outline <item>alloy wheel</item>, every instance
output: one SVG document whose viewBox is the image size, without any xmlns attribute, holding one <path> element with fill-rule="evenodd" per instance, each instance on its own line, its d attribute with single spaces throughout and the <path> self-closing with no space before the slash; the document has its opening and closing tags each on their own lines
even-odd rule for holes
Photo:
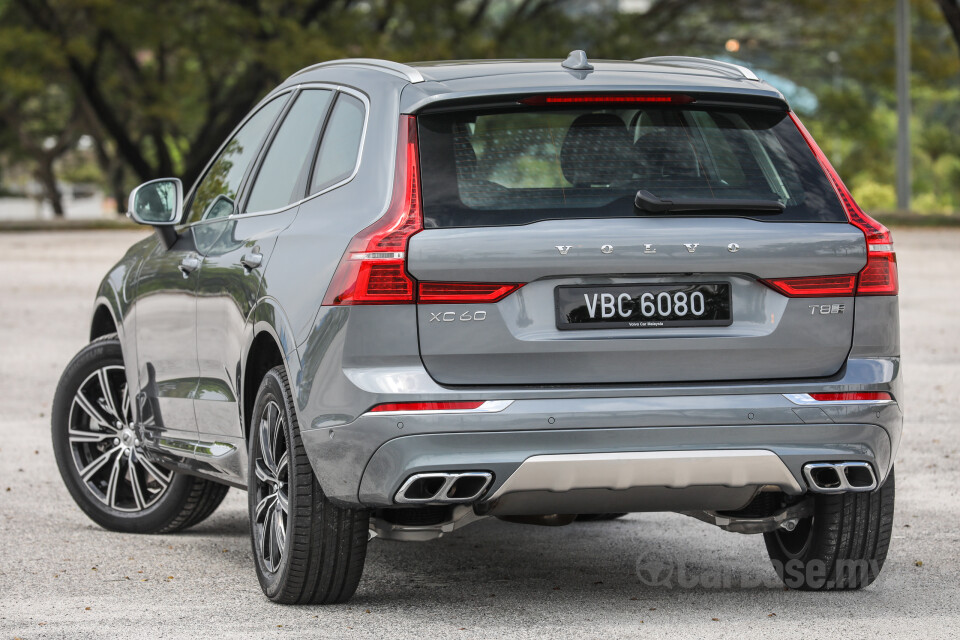
<svg viewBox="0 0 960 640">
<path fill-rule="evenodd" d="M 778 544 L 785 555 L 790 558 L 798 558 L 803 557 L 810 547 L 813 541 L 813 517 L 808 517 L 800 520 L 793 530 L 789 531 L 782 529 L 777 529 L 775 533 Z"/>
<path fill-rule="evenodd" d="M 264 407 L 259 420 L 258 432 L 259 448 L 253 461 L 256 478 L 256 507 L 254 515 L 254 526 L 257 552 L 264 567 L 269 573 L 276 573 L 283 560 L 289 511 L 288 493 L 289 471 L 289 453 L 283 413 L 276 402 L 270 400 Z"/>
<path fill-rule="evenodd" d="M 169 488 L 174 473 L 159 468 L 146 458 L 135 430 L 131 400 L 123 366 L 112 365 L 98 368 L 80 384 L 71 403 L 68 426 L 68 438 L 73 459 L 83 485 L 98 500 L 112 510 L 125 512 L 140 512 L 154 505 Z"/>
</svg>

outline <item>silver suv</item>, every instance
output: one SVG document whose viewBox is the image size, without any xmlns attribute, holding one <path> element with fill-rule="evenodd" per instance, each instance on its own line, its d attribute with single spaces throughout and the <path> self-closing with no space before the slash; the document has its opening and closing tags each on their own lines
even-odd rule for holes
<svg viewBox="0 0 960 640">
<path fill-rule="evenodd" d="M 408 65 L 368 59 L 330 61 L 301 70 L 272 91 L 235 130 L 185 197 L 178 179 L 150 181 L 131 194 L 130 213 L 157 233 L 133 246 L 100 284 L 89 343 L 66 368 L 53 403 L 53 442 L 62 477 L 80 507 L 103 528 L 131 532 L 169 532 L 194 525 L 214 512 L 230 485 L 247 490 L 256 571 L 265 595 L 281 603 L 343 603 L 357 589 L 369 538 L 428 541 L 485 517 L 552 525 L 646 511 L 677 511 L 733 532 L 763 534 L 770 557 L 788 587 L 855 590 L 875 580 L 887 553 L 894 508 L 894 460 L 902 428 L 896 259 L 888 230 L 864 214 L 779 92 L 742 67 L 704 59 L 674 57 L 590 62 L 582 51 L 563 60 L 439 62 Z"/>
</svg>

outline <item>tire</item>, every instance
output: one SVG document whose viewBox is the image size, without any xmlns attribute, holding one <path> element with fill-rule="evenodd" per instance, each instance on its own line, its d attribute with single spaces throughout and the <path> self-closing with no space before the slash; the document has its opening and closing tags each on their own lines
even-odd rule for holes
<svg viewBox="0 0 960 640">
<path fill-rule="evenodd" d="M 764 534 L 767 551 L 776 570 L 786 586 L 794 589 L 816 591 L 860 589 L 872 583 L 880 573 L 886 557 L 891 536 L 894 512 L 895 492 L 895 476 L 892 468 L 886 480 L 879 489 L 869 493 L 817 494 L 814 498 L 814 515 L 800 521 L 792 532 L 781 530 Z"/>
<path fill-rule="evenodd" d="M 368 538 L 369 516 L 367 510 L 342 508 L 330 503 L 316 479 L 302 443 L 286 374 L 282 365 L 267 372 L 259 388 L 251 417 L 248 482 L 251 540 L 257 575 L 264 594 L 272 601 L 283 604 L 329 604 L 346 602 L 355 592 L 362 574 Z"/>
<path fill-rule="evenodd" d="M 175 473 L 156 464 L 146 457 L 136 437 L 131 399 L 127 387 L 121 345 L 115 333 L 97 339 L 80 351 L 67 366 L 58 384 L 51 414 L 52 441 L 58 468 L 66 486 L 77 505 L 96 523 L 108 530 L 131 533 L 169 533 L 195 525 L 210 515 L 222 501 L 228 488 L 215 482 Z"/>
<path fill-rule="evenodd" d="M 628 514 L 626 513 L 601 513 L 597 514 L 581 514 L 576 517 L 576 521 L 581 522 L 612 521 Z"/>
</svg>

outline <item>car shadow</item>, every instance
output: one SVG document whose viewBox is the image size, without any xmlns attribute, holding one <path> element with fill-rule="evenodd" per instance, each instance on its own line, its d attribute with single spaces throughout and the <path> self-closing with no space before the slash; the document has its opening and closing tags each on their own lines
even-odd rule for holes
<svg viewBox="0 0 960 640">
<path fill-rule="evenodd" d="M 768 561 L 761 536 L 735 536 L 700 523 L 687 523 L 674 514 L 633 514 L 617 521 L 575 523 L 562 527 L 544 527 L 485 520 L 436 540 L 425 542 L 401 542 L 374 538 L 368 546 L 363 579 L 349 607 L 399 606 L 440 607 L 448 611 L 461 605 L 498 607 L 503 601 L 560 613 L 567 606 L 591 603 L 600 608 L 613 604 L 675 609 L 680 602 L 692 605 L 706 598 L 714 605 L 742 603 L 744 597 L 753 598 L 758 606 L 778 606 L 791 601 L 804 607 L 823 600 L 818 594 L 786 592 Z M 233 510 L 181 534 L 188 537 L 217 538 L 236 553 L 224 553 L 210 562 L 226 562 L 252 572 L 247 521 L 244 512 Z M 695 546 L 679 539 L 679 531 L 695 526 Z M 835 593 L 832 597 L 854 597 Z"/>
</svg>

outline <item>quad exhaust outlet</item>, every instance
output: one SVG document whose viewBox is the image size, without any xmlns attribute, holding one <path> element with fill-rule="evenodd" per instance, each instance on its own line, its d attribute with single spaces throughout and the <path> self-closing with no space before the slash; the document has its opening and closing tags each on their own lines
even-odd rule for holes
<svg viewBox="0 0 960 640">
<path fill-rule="evenodd" d="M 406 480 L 396 494 L 395 501 L 402 504 L 449 504 L 468 503 L 477 500 L 491 484 L 494 476 L 488 472 L 431 472 L 414 474 Z"/>
<path fill-rule="evenodd" d="M 876 477 L 870 464 L 866 462 L 832 462 L 828 463 L 809 463 L 803 466 L 803 474 L 813 492 L 823 493 L 865 492 L 875 490 L 877 486 Z"/>
</svg>

